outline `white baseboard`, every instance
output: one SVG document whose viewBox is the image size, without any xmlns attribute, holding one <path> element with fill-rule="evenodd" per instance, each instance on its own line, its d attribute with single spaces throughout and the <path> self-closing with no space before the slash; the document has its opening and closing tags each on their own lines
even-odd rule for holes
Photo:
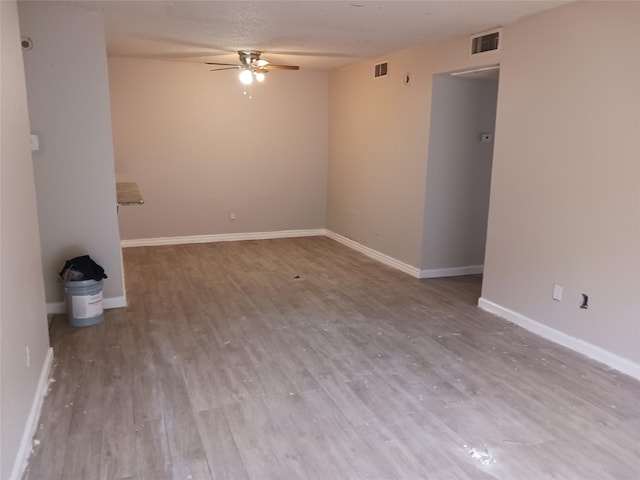
<svg viewBox="0 0 640 480">
<path fill-rule="evenodd" d="M 111 297 L 103 299 L 103 309 L 122 308 L 127 306 L 126 297 L 122 296 L 117 297 Z M 66 302 L 51 302 L 46 304 L 46 310 L 47 314 L 57 314 L 66 313 Z"/>
<path fill-rule="evenodd" d="M 46 310 L 47 314 L 57 314 L 66 313 L 66 303 L 64 302 L 51 302 L 46 304 Z"/>
<path fill-rule="evenodd" d="M 127 307 L 127 301 L 125 296 L 121 296 L 117 297 L 103 298 L 103 308 L 106 309 L 123 308 Z"/>
<path fill-rule="evenodd" d="M 331 231 L 326 231 L 326 236 L 342 244 L 362 253 L 367 256 L 380 262 L 410 275 L 416 278 L 420 278 L 420 269 L 400 261 L 392 257 L 365 246 L 353 240 Z"/>
<path fill-rule="evenodd" d="M 325 229 L 310 229 L 308 230 L 288 230 L 282 231 L 260 232 L 202 235 L 148 238 L 125 240 L 121 241 L 121 248 L 134 247 L 150 246 L 173 245 L 203 243 L 234 241 L 257 240 L 314 236 L 323 236 L 327 233 Z"/>
<path fill-rule="evenodd" d="M 42 367 L 38 384 L 24 430 L 16 458 L 13 467 L 12 472 L 9 477 L 10 480 L 19 480 L 22 476 L 27 466 L 29 457 L 32 452 L 32 439 L 37 430 L 44 399 L 47 393 L 49 384 L 48 380 L 50 374 L 53 358 L 53 349 L 49 347 Z"/>
<path fill-rule="evenodd" d="M 478 306 L 484 310 L 494 314 L 524 328 L 529 331 L 558 344 L 559 344 L 593 359 L 621 372 L 640 380 L 640 365 L 578 338 L 572 336 L 536 321 L 516 312 L 494 303 L 481 297 L 478 301 Z"/>
<path fill-rule="evenodd" d="M 468 275 L 475 274 L 479 274 L 483 273 L 484 265 L 469 265 L 471 266 L 466 266 L 447 268 L 432 269 L 420 270 L 420 278 L 434 278 L 456 276 Z"/>
<path fill-rule="evenodd" d="M 291 230 L 267 232 L 259 232 L 224 234 L 166 237 L 121 240 L 121 248 L 135 247 L 171 245 L 234 241 L 257 240 L 314 236 L 326 236 L 340 243 L 364 254 L 380 262 L 417 278 L 429 278 L 475 274 L 483 272 L 483 265 L 477 265 L 449 268 L 426 270 L 421 270 L 387 255 L 365 246 L 353 240 L 326 229 L 312 229 L 308 230 Z"/>
</svg>

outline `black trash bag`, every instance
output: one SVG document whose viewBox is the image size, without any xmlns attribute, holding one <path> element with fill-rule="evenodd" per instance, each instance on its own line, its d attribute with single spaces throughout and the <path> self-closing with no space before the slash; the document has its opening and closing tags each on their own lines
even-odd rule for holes
<svg viewBox="0 0 640 480">
<path fill-rule="evenodd" d="M 103 268 L 91 259 L 89 255 L 84 255 L 67 260 L 59 275 L 63 282 L 89 280 L 101 281 L 104 278 L 108 278 Z"/>
</svg>

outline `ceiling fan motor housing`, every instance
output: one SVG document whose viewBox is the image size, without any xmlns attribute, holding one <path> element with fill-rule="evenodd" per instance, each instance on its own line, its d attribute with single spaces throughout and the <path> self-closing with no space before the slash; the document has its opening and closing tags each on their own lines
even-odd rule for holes
<svg viewBox="0 0 640 480">
<path fill-rule="evenodd" d="M 298 70 L 299 66 L 287 65 L 274 65 L 267 61 L 260 58 L 262 53 L 261 51 L 251 50 L 238 50 L 240 65 L 226 63 L 212 62 L 204 62 L 205 64 L 223 67 L 214 69 L 212 71 L 236 69 L 240 69 L 248 71 L 255 75 L 261 82 L 265 75 L 270 69 L 293 70 Z"/>
<path fill-rule="evenodd" d="M 250 66 L 259 60 L 262 52 L 256 51 L 246 51 L 242 50 L 238 51 L 239 57 L 242 64 L 245 65 Z"/>
</svg>

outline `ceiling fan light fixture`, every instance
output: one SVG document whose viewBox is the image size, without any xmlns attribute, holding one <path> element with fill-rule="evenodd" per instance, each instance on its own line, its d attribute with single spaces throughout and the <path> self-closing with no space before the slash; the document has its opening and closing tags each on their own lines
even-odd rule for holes
<svg viewBox="0 0 640 480">
<path fill-rule="evenodd" d="M 240 72 L 239 77 L 240 81 L 245 85 L 250 85 L 253 81 L 253 73 L 248 69 L 244 69 Z"/>
<path fill-rule="evenodd" d="M 240 65 L 228 63 L 212 62 L 203 62 L 208 65 L 214 65 L 219 68 L 216 68 L 211 71 L 239 69 L 239 79 L 242 84 L 246 86 L 251 85 L 255 81 L 260 83 L 264 82 L 266 73 L 273 69 L 282 70 L 299 70 L 299 67 L 294 65 L 282 65 L 272 64 L 266 60 L 260 59 L 261 51 L 241 50 L 238 53 L 240 61 Z"/>
</svg>

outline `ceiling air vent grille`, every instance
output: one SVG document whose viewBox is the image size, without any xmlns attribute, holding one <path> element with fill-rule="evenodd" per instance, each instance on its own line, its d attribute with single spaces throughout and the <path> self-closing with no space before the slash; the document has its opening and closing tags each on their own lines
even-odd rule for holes
<svg viewBox="0 0 640 480">
<path fill-rule="evenodd" d="M 388 62 L 384 62 L 382 63 L 376 64 L 374 70 L 374 78 L 377 78 L 384 77 L 388 76 Z"/>
<path fill-rule="evenodd" d="M 501 29 L 491 31 L 482 33 L 471 37 L 471 55 L 474 55 L 499 50 L 500 45 Z"/>
</svg>

